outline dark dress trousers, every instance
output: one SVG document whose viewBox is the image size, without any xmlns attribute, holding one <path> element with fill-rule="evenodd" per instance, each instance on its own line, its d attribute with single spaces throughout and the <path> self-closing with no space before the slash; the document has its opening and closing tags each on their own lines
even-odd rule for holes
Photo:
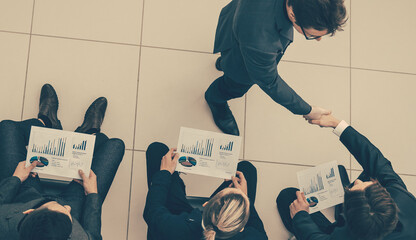
<svg viewBox="0 0 416 240">
<path fill-rule="evenodd" d="M 217 27 L 215 39 L 214 53 L 221 52 L 222 59 L 220 64 L 225 75 L 214 81 L 206 93 L 207 102 L 223 102 L 230 99 L 243 96 L 249 89 L 252 85 L 256 84 L 276 102 L 280 104 L 295 114 L 304 115 L 308 114 L 311 110 L 311 106 L 304 101 L 279 75 L 277 70 L 277 66 L 286 49 L 293 40 L 293 25 L 287 16 L 285 0 L 233 0 L 225 7 L 221 11 Z"/>
<path fill-rule="evenodd" d="M 340 138 L 341 141 L 360 164 L 364 170 L 362 174 L 358 178 L 367 182 L 371 178 L 376 179 L 385 187 L 399 208 L 399 222 L 394 232 L 383 238 L 386 240 L 405 240 L 416 239 L 416 199 L 407 189 L 403 181 L 394 171 L 389 160 L 387 160 L 379 150 L 365 137 L 350 126 L 344 130 Z M 293 221 L 293 228 L 299 240 L 327 240 L 331 239 L 342 240 L 357 240 L 349 231 L 345 221 L 339 222 L 332 232 L 328 234 L 320 230 L 307 212 L 301 211 L 294 216 Z"/>
</svg>

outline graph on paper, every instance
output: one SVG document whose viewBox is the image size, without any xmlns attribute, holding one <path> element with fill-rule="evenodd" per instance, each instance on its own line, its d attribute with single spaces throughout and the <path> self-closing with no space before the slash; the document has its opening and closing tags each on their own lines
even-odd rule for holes
<svg viewBox="0 0 416 240">
<path fill-rule="evenodd" d="M 60 157 L 64 156 L 66 146 L 67 138 L 55 138 L 57 139 L 52 139 L 47 141 L 47 143 L 39 144 L 32 144 L 31 149 L 32 153 L 35 153 L 46 154 Z"/>
<path fill-rule="evenodd" d="M 191 154 L 209 157 L 213 156 L 212 155 L 212 151 L 214 142 L 214 138 L 208 138 L 204 139 L 201 139 L 197 140 L 192 143 L 188 144 L 181 144 L 181 148 L 180 149 L 181 152 Z"/>
<path fill-rule="evenodd" d="M 319 173 L 315 175 L 311 177 L 310 177 L 308 185 L 305 186 L 307 187 L 303 187 L 303 192 L 306 194 L 308 194 L 316 192 L 324 189 L 324 186 L 322 177 L 320 173 Z"/>
<path fill-rule="evenodd" d="M 329 174 L 326 174 L 326 178 L 328 179 L 334 177 L 335 177 L 335 173 L 334 168 L 331 168 L 331 169 Z"/>
<path fill-rule="evenodd" d="M 73 144 L 73 149 L 78 150 L 85 150 L 87 145 L 87 141 L 85 140 L 80 143 L 78 144 Z"/>
<path fill-rule="evenodd" d="M 220 145 L 220 150 L 227 151 L 228 151 L 232 152 L 234 143 L 235 142 L 232 141 L 228 142 L 228 143 L 224 145 Z"/>
</svg>

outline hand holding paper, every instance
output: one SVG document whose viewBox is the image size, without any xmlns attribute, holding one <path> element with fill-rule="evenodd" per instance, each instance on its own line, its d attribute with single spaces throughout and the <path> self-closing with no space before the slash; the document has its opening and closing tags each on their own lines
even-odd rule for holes
<svg viewBox="0 0 416 240">
<path fill-rule="evenodd" d="M 296 192 L 297 198 L 294 202 L 293 200 L 292 204 L 289 206 L 290 210 L 290 214 L 292 219 L 297 213 L 301 211 L 305 211 L 309 213 L 309 205 L 303 192 L 298 191 Z"/>
<path fill-rule="evenodd" d="M 179 155 L 173 152 L 177 150 L 175 148 L 171 148 L 168 153 L 164 156 L 163 157 L 161 161 L 161 165 L 160 170 L 166 170 L 173 174 L 175 170 L 179 156 Z"/>
<path fill-rule="evenodd" d="M 245 178 L 243 173 L 239 171 L 236 172 L 236 173 L 238 177 L 232 177 L 232 182 L 229 187 L 235 186 L 234 187 L 238 189 L 239 189 L 244 192 L 245 195 L 247 195 L 247 182 Z"/>
<path fill-rule="evenodd" d="M 85 195 L 87 195 L 93 193 L 98 193 L 97 184 L 97 178 L 95 174 L 91 169 L 88 178 L 82 170 L 79 170 L 79 175 L 81 176 L 82 180 L 82 181 L 75 179 L 73 180 L 80 184 L 84 187 Z"/>
<path fill-rule="evenodd" d="M 37 165 L 37 161 L 32 162 L 28 167 L 25 167 L 26 161 L 21 161 L 16 168 L 14 173 L 13 176 L 15 176 L 19 178 L 22 183 L 27 179 L 30 173 Z"/>
</svg>

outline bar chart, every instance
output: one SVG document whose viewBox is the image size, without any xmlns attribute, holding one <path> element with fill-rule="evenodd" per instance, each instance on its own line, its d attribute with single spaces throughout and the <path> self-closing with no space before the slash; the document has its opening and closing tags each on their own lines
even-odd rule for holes
<svg viewBox="0 0 416 240">
<path fill-rule="evenodd" d="M 334 168 L 331 168 L 330 173 L 326 175 L 327 180 L 328 179 L 334 177 L 335 177 L 335 173 Z"/>
<path fill-rule="evenodd" d="M 78 150 L 83 150 L 85 151 L 87 143 L 87 141 L 85 140 L 80 143 L 78 144 L 73 144 L 73 149 Z"/>
<path fill-rule="evenodd" d="M 234 143 L 235 142 L 232 141 L 228 142 L 228 143 L 224 145 L 220 145 L 220 150 L 227 151 L 232 151 Z"/>
<path fill-rule="evenodd" d="M 303 188 L 303 192 L 306 194 L 308 194 L 316 192 L 324 189 L 323 179 L 322 178 L 321 174 L 318 173 L 318 174 L 310 178 L 308 185 L 308 186 Z"/>
<path fill-rule="evenodd" d="M 46 154 L 56 156 L 63 157 L 65 153 L 67 138 L 57 138 L 52 140 L 48 140 L 48 142 L 44 144 L 32 144 L 31 151 L 34 153 Z"/>
<path fill-rule="evenodd" d="M 180 150 L 183 153 L 193 154 L 202 156 L 211 157 L 212 153 L 213 146 L 214 142 L 214 138 L 206 138 L 208 139 L 203 139 L 197 140 L 193 143 L 189 144 L 182 144 Z"/>
</svg>

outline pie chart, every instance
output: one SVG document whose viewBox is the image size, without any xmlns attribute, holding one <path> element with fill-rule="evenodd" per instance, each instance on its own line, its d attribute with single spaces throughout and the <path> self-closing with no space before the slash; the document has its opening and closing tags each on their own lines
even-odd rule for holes
<svg viewBox="0 0 416 240">
<path fill-rule="evenodd" d="M 46 158 L 39 156 L 35 156 L 30 159 L 30 163 L 33 163 L 34 161 L 38 161 L 37 166 L 37 167 L 41 167 L 48 166 L 49 162 Z"/>
<path fill-rule="evenodd" d="M 194 158 L 187 156 L 183 156 L 178 159 L 180 160 L 178 160 L 181 165 L 185 167 L 192 167 L 196 165 L 197 163 L 197 162 Z"/>
</svg>

